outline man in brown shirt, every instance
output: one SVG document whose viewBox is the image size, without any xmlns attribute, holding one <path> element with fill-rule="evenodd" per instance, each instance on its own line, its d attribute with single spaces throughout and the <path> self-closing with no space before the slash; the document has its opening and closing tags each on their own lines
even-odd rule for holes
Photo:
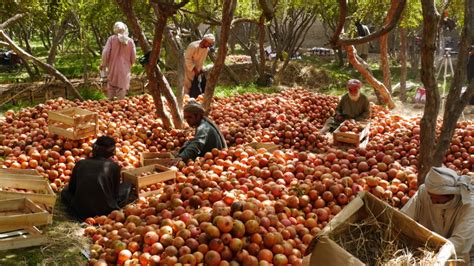
<svg viewBox="0 0 474 266">
<path fill-rule="evenodd" d="M 362 83 L 356 79 L 352 79 L 347 82 L 348 93 L 344 94 L 336 108 L 334 117 L 330 117 L 326 122 L 320 133 L 333 132 L 343 121 L 348 119 L 361 120 L 370 119 L 370 106 L 368 98 L 364 94 L 360 93 L 360 88 L 362 87 Z"/>
</svg>

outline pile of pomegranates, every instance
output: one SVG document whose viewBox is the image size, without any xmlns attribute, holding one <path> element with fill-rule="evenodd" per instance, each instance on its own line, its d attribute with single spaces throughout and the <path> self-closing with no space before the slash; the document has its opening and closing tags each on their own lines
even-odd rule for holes
<svg viewBox="0 0 474 266">
<path fill-rule="evenodd" d="M 215 100 L 210 116 L 220 127 L 229 145 L 229 149 L 212 151 L 193 161 L 179 163 L 175 184 L 156 184 L 142 188 L 140 192 L 157 191 L 156 195 L 143 198 L 121 210 L 114 211 L 107 216 L 89 218 L 86 233 L 93 241 L 91 248 L 91 264 L 156 265 L 194 264 L 223 265 L 298 265 L 302 263 L 302 255 L 313 237 L 362 190 L 368 191 L 396 207 L 402 207 L 417 190 L 417 158 L 420 140 L 419 117 L 408 118 L 392 115 L 383 107 L 372 105 L 370 138 L 366 147 L 343 150 L 331 144 L 326 137 L 317 133 L 327 118 L 333 115 L 338 101 L 336 97 L 322 95 L 298 88 L 272 94 L 248 94 Z M 0 167 L 37 169 L 49 181 L 56 192 L 68 183 L 73 167 L 77 161 L 91 155 L 93 138 L 76 141 L 64 139 L 48 132 L 47 125 L 48 111 L 75 106 L 99 113 L 99 135 L 108 134 L 117 140 L 115 160 L 124 168 L 139 167 L 141 152 L 175 151 L 192 136 L 193 128 L 165 130 L 155 112 L 151 96 L 145 95 L 115 101 L 72 101 L 57 99 L 17 112 L 6 111 L 4 122 L 0 122 Z M 444 160 L 447 166 L 463 174 L 474 169 L 474 122 L 460 122 L 457 126 L 450 148 Z M 276 143 L 282 148 L 271 153 L 262 148 L 257 150 L 241 145 L 255 141 Z M 357 125 L 344 125 L 348 131 L 361 130 Z"/>
</svg>

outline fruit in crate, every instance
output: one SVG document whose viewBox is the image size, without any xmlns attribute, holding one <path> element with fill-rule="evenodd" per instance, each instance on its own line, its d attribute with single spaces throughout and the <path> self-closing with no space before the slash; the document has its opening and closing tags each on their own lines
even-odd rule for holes
<svg viewBox="0 0 474 266">
<path fill-rule="evenodd" d="M 41 191 L 39 191 L 28 189 L 13 188 L 9 187 L 0 187 L 0 192 L 9 192 L 24 193 L 28 193 L 45 194 Z"/>
<path fill-rule="evenodd" d="M 350 119 L 352 120 L 348 120 L 344 121 L 339 129 L 340 132 L 351 132 L 358 133 L 364 130 L 365 125 L 362 124 L 357 122 L 357 121 Z"/>
</svg>

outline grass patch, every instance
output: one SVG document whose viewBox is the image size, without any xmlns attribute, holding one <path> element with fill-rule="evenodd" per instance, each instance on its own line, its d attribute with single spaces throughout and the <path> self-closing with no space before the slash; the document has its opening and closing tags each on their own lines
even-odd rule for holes
<svg viewBox="0 0 474 266">
<path fill-rule="evenodd" d="M 92 87 L 84 87 L 79 90 L 80 95 L 85 99 L 83 100 L 98 100 L 105 99 L 106 97 L 106 95 L 100 90 L 96 88 Z"/>
<path fill-rule="evenodd" d="M 89 239 L 83 236 L 83 230 L 78 222 L 71 219 L 67 214 L 64 207 L 58 198 L 56 202 L 53 224 L 43 229 L 43 231 L 48 237 L 47 242 L 42 246 L 10 250 L 4 251 L 0 251 L 0 265 L 12 266 L 23 265 L 87 265 L 87 260 L 81 252 L 81 250 L 88 250 Z"/>
<path fill-rule="evenodd" d="M 31 107 L 36 105 L 39 103 L 23 102 L 20 101 L 15 104 L 10 103 L 10 102 L 5 104 L 0 107 L 0 113 L 4 113 L 5 111 L 12 110 L 15 112 L 19 111 L 24 108 Z"/>
<path fill-rule="evenodd" d="M 217 85 L 215 91 L 214 96 L 220 98 L 228 97 L 247 93 L 263 93 L 268 94 L 273 93 L 280 92 L 280 89 L 276 87 L 260 87 L 252 83 L 247 83 L 249 84 L 244 84 L 236 86 L 229 86 Z"/>
</svg>

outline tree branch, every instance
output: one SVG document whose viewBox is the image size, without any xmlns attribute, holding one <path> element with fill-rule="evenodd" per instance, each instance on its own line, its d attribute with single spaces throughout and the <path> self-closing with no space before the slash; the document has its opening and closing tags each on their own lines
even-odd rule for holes
<svg viewBox="0 0 474 266">
<path fill-rule="evenodd" d="M 0 30 L 2 30 L 10 25 L 10 24 L 15 22 L 21 18 L 25 16 L 25 14 L 16 14 L 16 15 L 8 19 L 4 22 L 0 24 Z"/>
<path fill-rule="evenodd" d="M 397 24 L 401 17 L 403 9 L 405 8 L 407 0 L 399 0 L 397 7 L 394 12 L 393 19 L 388 22 L 387 24 L 383 25 L 381 29 L 373 33 L 363 37 L 359 37 L 350 39 L 340 39 L 340 31 L 336 31 L 334 36 L 336 41 L 335 42 L 338 46 L 342 45 L 343 46 L 353 45 L 366 43 L 373 40 L 378 38 L 386 34 L 392 30 Z M 340 14 L 343 9 L 347 9 L 347 2 L 344 0 L 339 0 L 342 5 L 340 9 Z M 342 29 L 339 29 L 341 21 L 345 22 L 345 17 L 342 21 L 341 15 L 340 15 L 338 29 L 342 31 Z"/>
</svg>

